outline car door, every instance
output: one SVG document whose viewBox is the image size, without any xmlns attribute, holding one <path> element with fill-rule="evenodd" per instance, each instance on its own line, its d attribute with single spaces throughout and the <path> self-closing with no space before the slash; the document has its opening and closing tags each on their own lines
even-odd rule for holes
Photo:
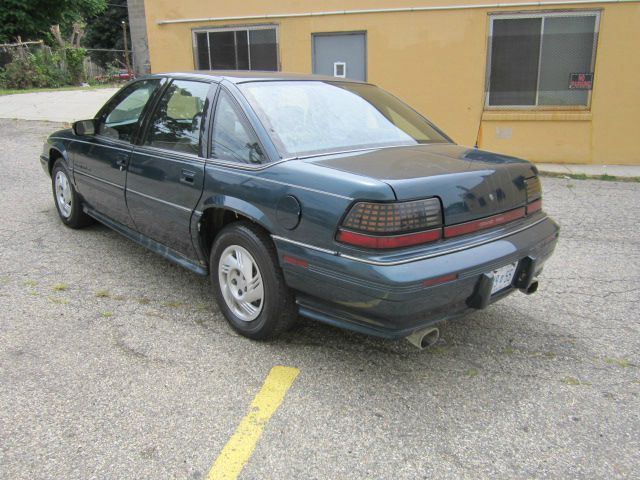
<svg viewBox="0 0 640 480">
<path fill-rule="evenodd" d="M 135 228 L 128 211 L 125 198 L 125 186 L 129 159 L 145 110 L 162 83 L 162 79 L 148 79 L 133 83 L 122 90 L 105 105 L 96 118 L 96 134 L 76 140 L 73 153 L 74 177 L 78 190 L 86 205 L 113 220 L 131 228 Z"/>
<path fill-rule="evenodd" d="M 133 150 L 130 162 L 126 188 L 126 196 L 128 208 L 139 232 L 189 258 L 197 258 L 190 234 L 190 226 L 192 214 L 200 198 L 203 189 L 204 173 L 203 137 L 205 118 L 217 86 L 206 82 L 191 80 L 173 80 L 164 91 L 149 119 L 144 138 Z"/>
</svg>

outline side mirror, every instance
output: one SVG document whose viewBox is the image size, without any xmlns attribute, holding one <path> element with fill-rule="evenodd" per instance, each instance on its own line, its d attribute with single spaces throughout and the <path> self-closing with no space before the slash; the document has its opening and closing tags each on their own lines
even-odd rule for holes
<svg viewBox="0 0 640 480">
<path fill-rule="evenodd" d="M 94 118 L 89 120 L 81 120 L 74 122 L 72 126 L 74 134 L 80 136 L 95 135 L 95 122 Z"/>
</svg>

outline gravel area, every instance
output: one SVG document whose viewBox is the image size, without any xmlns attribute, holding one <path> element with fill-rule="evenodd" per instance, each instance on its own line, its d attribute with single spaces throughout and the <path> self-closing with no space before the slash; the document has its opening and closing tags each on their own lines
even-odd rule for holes
<svg viewBox="0 0 640 480">
<path fill-rule="evenodd" d="M 514 294 L 496 305 L 445 325 L 438 345 L 421 353 L 406 343 L 371 338 L 304 320 L 277 342 L 259 343 L 240 337 L 230 330 L 212 299 L 208 280 L 177 267 L 99 224 L 76 232 L 63 226 L 57 217 L 48 179 L 40 168 L 38 157 L 45 137 L 59 126 L 54 123 L 0 120 L 0 186 L 5 207 L 0 210 L 0 479 L 203 478 L 246 412 L 270 369 L 277 364 L 300 368 L 301 373 L 271 421 L 240 479 L 590 478 L 640 478 L 640 345 L 638 305 L 640 300 L 640 184 L 543 178 L 545 209 L 563 226 L 555 256 L 547 263 L 536 295 Z"/>
</svg>

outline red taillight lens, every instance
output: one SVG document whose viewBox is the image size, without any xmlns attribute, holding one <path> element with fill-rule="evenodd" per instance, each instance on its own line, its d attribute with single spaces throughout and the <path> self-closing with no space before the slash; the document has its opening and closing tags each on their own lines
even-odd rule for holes
<svg viewBox="0 0 640 480">
<path fill-rule="evenodd" d="M 380 249 L 398 248 L 403 247 L 421 244 L 437 240 L 441 238 L 441 229 L 437 228 L 432 230 L 402 235 L 381 236 L 369 235 L 343 230 L 339 231 L 337 237 L 338 241 L 349 244 L 367 248 Z"/>
<path fill-rule="evenodd" d="M 526 210 L 527 214 L 531 214 L 542 209 L 542 190 L 540 181 L 538 177 L 537 177 L 532 177 L 525 180 L 526 187 L 527 201 L 528 204 Z"/>
<path fill-rule="evenodd" d="M 439 200 L 435 198 L 407 202 L 385 203 L 359 202 L 354 205 L 347 214 L 337 235 L 337 241 L 361 247 L 379 249 L 396 248 L 424 243 L 437 240 L 441 237 L 442 214 Z"/>
<path fill-rule="evenodd" d="M 467 234 L 494 227 L 516 220 L 525 216 L 525 208 L 521 207 L 504 213 L 465 223 L 455 225 L 443 228 L 445 237 L 452 237 Z"/>
<path fill-rule="evenodd" d="M 529 214 L 533 213 L 542 209 L 542 199 L 539 199 L 532 202 L 527 205 L 527 214 Z"/>
</svg>

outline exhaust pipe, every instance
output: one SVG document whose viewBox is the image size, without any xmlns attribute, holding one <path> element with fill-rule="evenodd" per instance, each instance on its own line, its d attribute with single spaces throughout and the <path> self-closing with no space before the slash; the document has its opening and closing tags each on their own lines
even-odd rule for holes
<svg viewBox="0 0 640 480">
<path fill-rule="evenodd" d="M 521 289 L 522 292 L 528 295 L 530 295 L 536 292 L 538 288 L 539 284 L 537 278 L 534 278 L 531 283 L 527 288 L 523 289 Z"/>
<path fill-rule="evenodd" d="M 438 341 L 439 337 L 439 329 L 434 327 L 418 331 L 406 337 L 407 341 L 419 349 L 422 350 L 429 347 L 433 345 Z"/>
</svg>

